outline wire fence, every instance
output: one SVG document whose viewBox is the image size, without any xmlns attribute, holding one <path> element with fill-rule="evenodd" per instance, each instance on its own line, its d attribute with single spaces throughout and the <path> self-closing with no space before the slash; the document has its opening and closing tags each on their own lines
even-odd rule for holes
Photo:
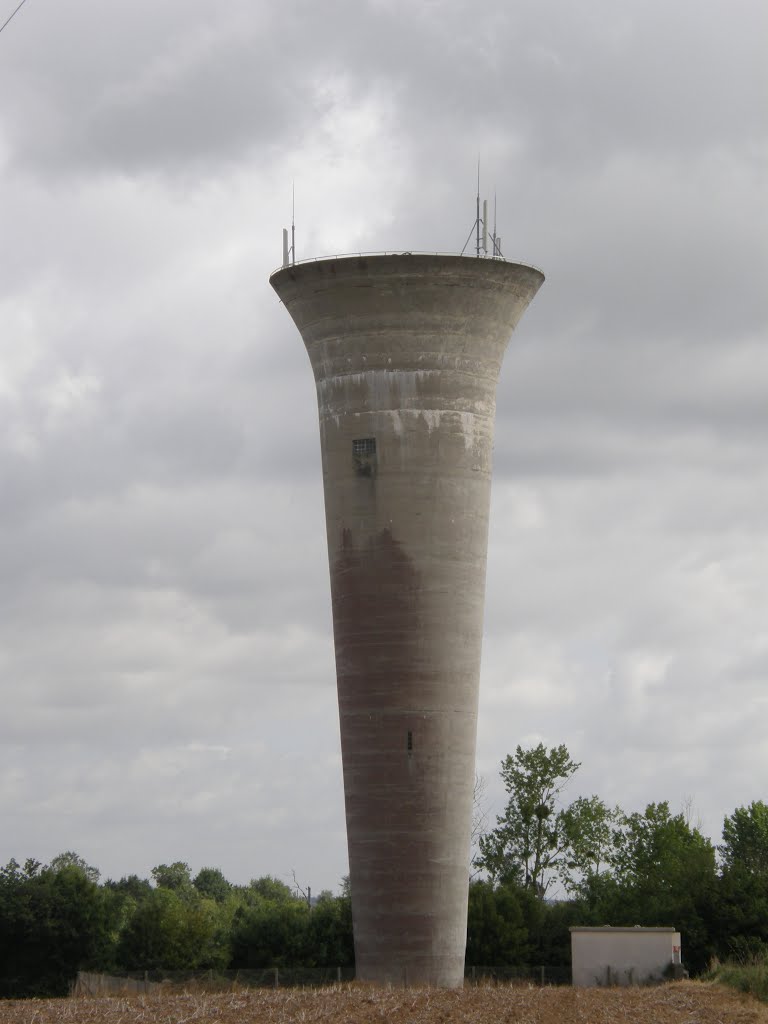
<svg viewBox="0 0 768 1024">
<path fill-rule="evenodd" d="M 465 982 L 480 984 L 494 983 L 499 984 L 526 984 L 540 986 L 558 986 L 571 984 L 571 968 L 567 966 L 560 966 L 556 967 L 541 965 L 537 966 L 470 966 L 465 968 Z"/>
<path fill-rule="evenodd" d="M 355 981 L 355 967 L 334 966 L 319 968 L 291 967 L 272 967 L 256 969 L 191 971 L 161 971 L 123 972 L 109 975 L 89 972 L 79 972 L 69 991 L 74 996 L 95 996 L 137 994 L 155 994 L 172 991 L 196 989 L 212 992 L 233 990 L 240 988 L 271 988 L 322 987 Z M 492 984 L 524 984 L 540 986 L 567 985 L 571 983 L 571 967 L 525 966 L 470 966 L 465 969 L 465 984 L 473 985 Z"/>
</svg>

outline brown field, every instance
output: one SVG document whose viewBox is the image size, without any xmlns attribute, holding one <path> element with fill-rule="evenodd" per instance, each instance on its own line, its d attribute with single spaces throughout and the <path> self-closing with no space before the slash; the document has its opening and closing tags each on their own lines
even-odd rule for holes
<svg viewBox="0 0 768 1024">
<path fill-rule="evenodd" d="M 687 981 L 652 988 L 604 989 L 541 988 L 518 986 L 491 986 L 452 991 L 420 989 L 392 990 L 356 985 L 319 989 L 245 990 L 226 993 L 183 992 L 141 996 L 83 997 L 67 999 L 0 1002 L 0 1023 L 5 1024 L 162 1024 L 342 1024 L 523 1024 L 768 1024 L 768 1007 L 717 984 Z"/>
</svg>

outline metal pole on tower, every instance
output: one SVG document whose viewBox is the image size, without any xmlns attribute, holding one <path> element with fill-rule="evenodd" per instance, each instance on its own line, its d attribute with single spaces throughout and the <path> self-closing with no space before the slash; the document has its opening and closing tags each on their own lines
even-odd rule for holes
<svg viewBox="0 0 768 1024">
<path fill-rule="evenodd" d="M 478 157 L 477 168 L 477 186 L 476 209 L 476 257 L 480 257 L 480 247 L 481 243 L 480 236 L 480 161 Z"/>
<path fill-rule="evenodd" d="M 292 262 L 294 265 L 296 261 L 295 240 L 295 180 L 292 184 L 292 213 L 291 236 L 291 248 Z"/>
</svg>

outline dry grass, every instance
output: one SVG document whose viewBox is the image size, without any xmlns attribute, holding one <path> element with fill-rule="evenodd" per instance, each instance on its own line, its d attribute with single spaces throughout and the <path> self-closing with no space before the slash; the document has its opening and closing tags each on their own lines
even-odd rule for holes
<svg viewBox="0 0 768 1024">
<path fill-rule="evenodd" d="M 679 982 L 653 988 L 611 989 L 532 988 L 519 986 L 480 987 L 454 991 L 420 989 L 392 990 L 356 985 L 319 989 L 249 990 L 212 994 L 193 992 L 141 996 L 14 1001 L 0 1002 L 0 1024 L 194 1024 L 343 1024 L 501 1024 L 751 1024 L 768 1024 L 768 1007 L 715 983 Z"/>
</svg>

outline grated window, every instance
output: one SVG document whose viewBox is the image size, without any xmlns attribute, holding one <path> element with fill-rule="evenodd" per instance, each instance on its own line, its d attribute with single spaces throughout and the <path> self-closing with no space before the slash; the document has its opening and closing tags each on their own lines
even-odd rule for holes
<svg viewBox="0 0 768 1024">
<path fill-rule="evenodd" d="M 363 438 L 361 439 L 353 439 L 352 444 L 353 456 L 359 457 L 362 456 L 370 456 L 376 454 L 376 438 Z"/>
</svg>

